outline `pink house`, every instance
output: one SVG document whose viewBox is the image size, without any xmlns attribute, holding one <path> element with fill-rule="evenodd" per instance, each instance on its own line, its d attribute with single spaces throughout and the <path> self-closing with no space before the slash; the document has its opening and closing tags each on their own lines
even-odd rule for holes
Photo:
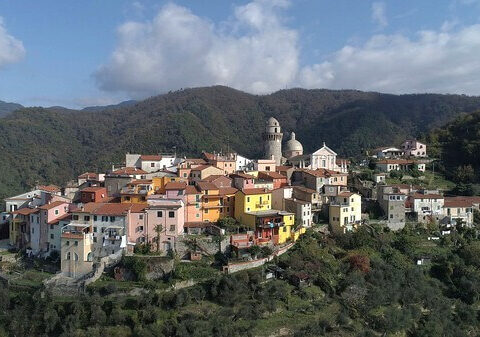
<svg viewBox="0 0 480 337">
<path fill-rule="evenodd" d="M 145 210 L 147 206 L 142 204 L 132 204 L 130 211 L 127 215 L 128 216 L 127 223 L 127 233 L 128 249 L 132 250 L 135 245 L 153 241 L 153 236 L 150 236 L 146 229 L 146 214 Z"/>
<path fill-rule="evenodd" d="M 426 157 L 427 155 L 427 149 L 426 144 L 420 142 L 414 139 L 408 139 L 402 144 L 402 148 L 405 154 L 405 156 L 418 157 Z"/>
<path fill-rule="evenodd" d="M 45 252 L 49 252 L 50 248 L 50 241 L 55 240 L 55 233 L 50 232 L 49 224 L 55 220 L 67 214 L 69 210 L 69 203 L 64 201 L 52 201 L 48 203 L 39 207 L 39 217 L 40 221 L 39 226 L 39 250 Z"/>
<path fill-rule="evenodd" d="M 146 225 L 148 235 L 154 238 L 154 242 L 156 243 L 157 237 L 157 226 L 161 226 L 160 237 L 160 249 L 165 253 L 171 250 L 175 251 L 178 237 L 184 234 L 185 210 L 185 205 L 183 200 L 166 198 L 159 195 L 155 195 L 148 198 L 148 206 L 146 210 L 147 221 Z"/>
<path fill-rule="evenodd" d="M 230 176 L 233 180 L 233 186 L 238 189 L 241 190 L 250 189 L 255 188 L 255 177 L 251 175 L 244 173 L 235 173 L 230 175 Z"/>
</svg>

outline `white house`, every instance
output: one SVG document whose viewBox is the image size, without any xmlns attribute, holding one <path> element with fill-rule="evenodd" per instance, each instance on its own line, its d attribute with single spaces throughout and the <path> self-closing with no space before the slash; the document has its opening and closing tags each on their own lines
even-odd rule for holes
<svg viewBox="0 0 480 337">
<path fill-rule="evenodd" d="M 406 156 L 417 157 L 426 157 L 427 155 L 427 148 L 426 144 L 420 142 L 414 139 L 406 139 L 402 144 L 402 148 Z"/>
</svg>

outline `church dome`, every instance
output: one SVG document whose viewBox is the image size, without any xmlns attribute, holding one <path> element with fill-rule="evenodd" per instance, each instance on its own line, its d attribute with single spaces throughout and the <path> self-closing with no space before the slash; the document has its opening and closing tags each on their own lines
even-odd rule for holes
<svg viewBox="0 0 480 337">
<path fill-rule="evenodd" d="M 286 152 L 302 152 L 303 154 L 303 147 L 301 143 L 297 140 L 295 139 L 296 137 L 295 133 L 293 132 L 292 131 L 290 140 L 287 141 L 285 149 Z"/>
</svg>

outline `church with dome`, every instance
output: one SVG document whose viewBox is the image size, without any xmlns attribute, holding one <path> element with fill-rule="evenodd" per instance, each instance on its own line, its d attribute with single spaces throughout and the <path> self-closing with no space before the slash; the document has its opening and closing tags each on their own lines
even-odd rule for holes
<svg viewBox="0 0 480 337">
<path fill-rule="evenodd" d="M 285 143 L 285 147 L 282 152 L 282 145 L 283 135 L 280 124 L 274 117 L 270 117 L 267 121 L 263 137 L 265 149 L 265 159 L 274 159 L 276 166 L 281 165 L 286 163 L 299 168 L 318 169 L 324 169 L 341 172 L 348 172 L 347 161 L 342 159 L 337 159 L 337 154 L 324 143 L 322 147 L 311 154 L 304 155 L 303 145 L 297 140 L 295 132 L 290 132 L 290 139 Z"/>
</svg>

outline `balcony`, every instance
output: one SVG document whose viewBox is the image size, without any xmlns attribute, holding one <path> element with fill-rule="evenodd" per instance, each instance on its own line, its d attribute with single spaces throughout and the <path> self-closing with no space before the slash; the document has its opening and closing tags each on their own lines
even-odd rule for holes
<svg viewBox="0 0 480 337">
<path fill-rule="evenodd" d="M 281 227 L 285 225 L 285 223 L 283 222 L 257 222 L 256 225 L 257 227 L 264 228 L 270 228 Z"/>
</svg>

